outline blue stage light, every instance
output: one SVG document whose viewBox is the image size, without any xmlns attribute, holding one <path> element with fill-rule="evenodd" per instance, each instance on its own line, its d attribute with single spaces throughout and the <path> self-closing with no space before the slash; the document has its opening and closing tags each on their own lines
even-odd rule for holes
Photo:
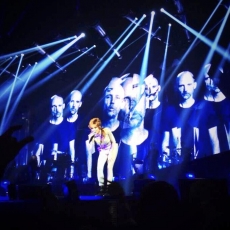
<svg viewBox="0 0 230 230">
<path fill-rule="evenodd" d="M 81 37 L 85 37 L 85 33 L 81 33 L 80 37 L 81 35 Z"/>
<path fill-rule="evenodd" d="M 186 178 L 193 179 L 191 178 L 195 178 L 195 175 L 191 173 L 187 173 L 186 176 Z"/>
</svg>

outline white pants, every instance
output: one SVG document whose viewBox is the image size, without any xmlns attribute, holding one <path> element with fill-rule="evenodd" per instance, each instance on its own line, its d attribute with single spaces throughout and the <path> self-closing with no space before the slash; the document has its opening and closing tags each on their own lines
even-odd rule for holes
<svg viewBox="0 0 230 230">
<path fill-rule="evenodd" d="M 103 170 L 104 172 L 104 166 L 107 160 L 107 183 L 111 183 L 113 178 L 113 168 L 117 155 L 117 147 L 116 145 L 116 150 L 102 150 L 100 151 L 97 163 L 97 177 L 99 184 L 99 186 L 103 186 L 104 184 L 104 175 Z"/>
</svg>

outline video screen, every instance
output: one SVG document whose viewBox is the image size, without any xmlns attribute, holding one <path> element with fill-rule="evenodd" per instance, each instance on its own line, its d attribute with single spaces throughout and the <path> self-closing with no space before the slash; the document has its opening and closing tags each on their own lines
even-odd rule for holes
<svg viewBox="0 0 230 230">
<path fill-rule="evenodd" d="M 229 48 L 225 40 L 214 44 L 215 32 L 205 36 L 188 30 L 181 26 L 169 26 L 164 20 L 160 30 L 158 19 L 149 31 L 150 13 L 145 19 L 140 17 L 138 23 L 131 20 L 131 16 L 124 17 L 120 31 L 114 34 L 109 26 L 98 23 L 86 31 L 91 35 L 91 40 L 87 39 L 88 34 L 81 33 L 72 37 L 59 37 L 54 41 L 47 43 L 35 43 L 31 48 L 5 54 L 0 57 L 1 85 L 1 134 L 12 125 L 21 124 L 23 128 L 15 133 L 15 137 L 20 140 L 31 134 L 36 139 L 23 148 L 16 157 L 8 166 L 4 176 L 11 181 L 21 182 L 38 180 L 46 183 L 74 179 L 83 182 L 93 180 L 101 182 L 101 178 L 120 181 L 135 177 L 149 178 L 162 169 L 229 151 L 230 147 L 230 111 L 229 88 L 230 82 Z M 110 155 L 108 144 L 102 133 L 111 132 L 115 140 L 117 152 Z M 23 167 L 27 167 L 26 176 L 20 173 Z M 93 125 L 89 122 L 94 118 L 98 119 Z M 97 44 L 92 43 L 92 36 Z M 222 33 L 226 33 L 226 26 Z M 191 27 L 196 25 L 191 22 Z"/>
</svg>

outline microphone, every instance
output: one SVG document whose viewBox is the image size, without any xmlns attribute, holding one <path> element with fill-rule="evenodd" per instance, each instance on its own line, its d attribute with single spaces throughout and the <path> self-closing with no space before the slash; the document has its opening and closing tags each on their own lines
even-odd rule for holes
<svg viewBox="0 0 230 230">
<path fill-rule="evenodd" d="M 91 136 L 91 137 L 89 141 L 89 143 L 92 141 L 95 135 Z"/>
</svg>

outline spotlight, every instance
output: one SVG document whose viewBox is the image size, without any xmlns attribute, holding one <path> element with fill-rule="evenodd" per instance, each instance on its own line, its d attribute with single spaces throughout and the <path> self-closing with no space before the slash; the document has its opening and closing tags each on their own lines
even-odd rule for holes
<svg viewBox="0 0 230 230">
<path fill-rule="evenodd" d="M 129 20 L 129 21 L 135 24 L 137 24 L 137 22 L 135 22 L 139 19 L 136 17 L 133 19 L 130 15 L 126 15 L 123 17 Z"/>
<path fill-rule="evenodd" d="M 153 15 L 155 15 L 155 12 L 153 11 L 150 13 Z"/>
<path fill-rule="evenodd" d="M 169 23 L 168 26 L 171 27 L 171 23 Z"/>
<path fill-rule="evenodd" d="M 166 11 L 162 8 L 159 10 L 162 12 Z"/>
<path fill-rule="evenodd" d="M 159 29 L 161 29 L 160 25 L 156 30 L 155 32 L 151 32 L 151 34 L 155 39 L 156 37 L 155 36 L 157 33 Z M 145 27 L 141 27 L 139 28 L 145 31 L 145 32 L 149 33 L 149 29 Z"/>
<path fill-rule="evenodd" d="M 81 33 L 80 37 L 81 35 L 81 37 L 85 37 L 85 33 Z"/>
<path fill-rule="evenodd" d="M 55 62 L 55 66 L 59 69 L 64 73 L 68 72 L 64 69 L 62 67 L 56 60 Z"/>
<path fill-rule="evenodd" d="M 45 50 L 36 43 L 34 44 L 36 47 L 38 52 L 43 55 L 46 54 Z"/>
<path fill-rule="evenodd" d="M 119 59 L 121 59 L 122 58 L 120 54 L 116 49 L 115 46 L 113 49 L 113 45 L 114 46 L 112 42 L 108 36 L 105 31 L 99 23 L 98 23 L 92 27 L 103 37 L 104 41 L 108 44 L 111 49 L 112 47 L 115 54 L 116 54 Z"/>
<path fill-rule="evenodd" d="M 21 55 L 22 56 L 24 56 L 23 52 Z"/>
<path fill-rule="evenodd" d="M 97 24 L 92 27 L 103 37 L 106 36 L 106 33 L 101 26 L 102 25 Z"/>
<path fill-rule="evenodd" d="M 155 180 L 156 178 L 154 175 L 150 174 L 148 175 L 148 179 L 150 179 Z"/>
<path fill-rule="evenodd" d="M 96 46 L 97 45 L 92 46 L 95 48 Z"/>
<path fill-rule="evenodd" d="M 52 58 L 54 57 L 51 57 L 43 48 L 42 50 L 42 46 L 41 48 L 36 42 L 35 45 L 38 49 L 38 52 L 43 55 L 45 55 L 54 63 L 56 67 L 62 71 L 64 73 L 66 73 L 66 70 L 62 68 L 60 64 L 56 61 Z"/>
<path fill-rule="evenodd" d="M 36 65 L 39 63 L 35 62 L 35 66 Z"/>
<path fill-rule="evenodd" d="M 187 173 L 185 176 L 187 177 L 185 178 L 191 179 L 195 178 L 195 175 L 191 173 Z"/>
<path fill-rule="evenodd" d="M 84 53 L 85 52 L 88 50 L 88 47 L 84 47 L 86 48 L 82 48 L 80 51 Z"/>
</svg>

